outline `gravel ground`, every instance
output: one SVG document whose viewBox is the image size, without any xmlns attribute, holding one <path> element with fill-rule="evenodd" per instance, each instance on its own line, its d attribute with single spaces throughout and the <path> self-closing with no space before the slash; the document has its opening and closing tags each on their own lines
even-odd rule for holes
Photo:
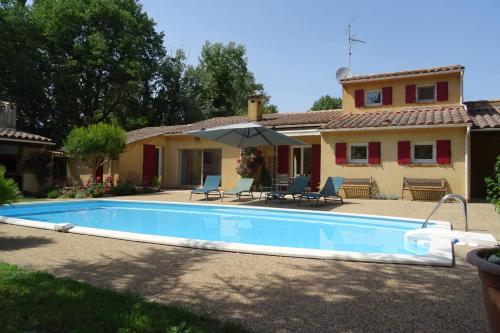
<svg viewBox="0 0 500 333">
<path fill-rule="evenodd" d="M 71 234 L 65 234 L 36 229 L 0 224 L 0 260 L 33 270 L 44 270 L 59 276 L 67 276 L 102 287 L 132 291 L 159 302 L 182 305 L 195 311 L 223 319 L 237 320 L 252 330 L 269 332 L 489 332 L 483 308 L 479 282 L 475 269 L 464 261 L 469 247 L 455 246 L 456 265 L 452 267 L 434 267 L 291 258 L 192 249 L 141 243 Z M 434 203 L 403 201 L 350 200 L 343 206 L 330 205 L 327 209 L 335 211 L 424 218 L 433 207 Z M 488 231 L 500 239 L 500 218 L 489 204 L 469 204 L 469 227 L 475 231 Z M 458 205 L 446 204 L 435 218 L 451 221 L 456 229 L 463 229 L 463 224 Z M 187 193 L 178 191 L 151 195 L 127 197 L 131 199 L 186 201 Z M 247 206 L 261 204 L 246 201 Z M 292 204 L 283 204 L 287 208 L 294 208 Z"/>
</svg>

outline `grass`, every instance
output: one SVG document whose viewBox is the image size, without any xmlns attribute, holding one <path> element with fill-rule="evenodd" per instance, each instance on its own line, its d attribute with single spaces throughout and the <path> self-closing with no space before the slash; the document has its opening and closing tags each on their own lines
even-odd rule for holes
<svg viewBox="0 0 500 333">
<path fill-rule="evenodd" d="M 0 263 L 0 332 L 115 332 L 154 332 L 177 333 L 220 332 L 246 332 L 237 324 L 223 322 L 194 314 L 181 308 L 150 302 L 139 296 L 97 288 L 90 285 L 66 278 L 58 278 L 46 273 L 26 271 L 11 265 Z"/>
</svg>

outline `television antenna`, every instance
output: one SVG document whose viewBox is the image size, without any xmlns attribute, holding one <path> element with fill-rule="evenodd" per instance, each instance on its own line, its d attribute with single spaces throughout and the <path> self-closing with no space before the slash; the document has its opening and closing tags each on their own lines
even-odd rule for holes
<svg viewBox="0 0 500 333">
<path fill-rule="evenodd" d="M 352 29 L 351 28 L 356 18 L 357 17 L 353 17 L 353 18 L 348 26 L 346 33 L 347 33 L 348 37 L 348 50 L 349 66 L 347 67 L 351 68 L 351 62 L 352 48 L 353 44 L 358 43 L 362 43 L 366 44 L 366 41 L 365 41 L 355 38 L 356 36 L 352 33 Z"/>
</svg>

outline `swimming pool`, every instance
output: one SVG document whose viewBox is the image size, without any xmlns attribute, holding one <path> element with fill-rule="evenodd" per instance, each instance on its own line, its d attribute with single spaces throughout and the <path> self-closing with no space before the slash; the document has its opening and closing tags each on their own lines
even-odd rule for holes
<svg viewBox="0 0 500 333">
<path fill-rule="evenodd" d="M 444 265 L 452 265 L 452 251 L 450 242 L 439 240 L 423 240 L 410 242 L 404 238 L 405 232 L 420 228 L 423 221 L 411 219 L 288 209 L 198 204 L 133 201 L 112 200 L 103 199 L 21 204 L 0 207 L 0 222 L 54 230 L 57 225 L 66 223 L 74 225 L 68 232 L 147 242 L 210 249 L 289 256 L 401 263 Z M 450 229 L 449 223 L 433 221 L 429 227 Z"/>
</svg>

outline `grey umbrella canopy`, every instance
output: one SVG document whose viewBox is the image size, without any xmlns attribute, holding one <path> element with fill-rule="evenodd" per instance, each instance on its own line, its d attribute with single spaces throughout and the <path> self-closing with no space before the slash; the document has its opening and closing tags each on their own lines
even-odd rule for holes
<svg viewBox="0 0 500 333">
<path fill-rule="evenodd" d="M 276 162 L 276 146 L 283 145 L 307 145 L 302 142 L 255 123 L 241 123 L 239 124 L 235 124 L 194 131 L 185 132 L 185 133 L 197 137 L 207 139 L 236 147 L 243 148 L 266 146 L 273 146 L 274 159 Z M 273 178 L 276 179 L 276 164 L 273 171 Z"/>
<path fill-rule="evenodd" d="M 267 146 L 290 145 L 305 145 L 305 143 L 255 123 L 242 123 L 238 124 L 235 124 L 194 131 L 185 132 L 185 134 L 193 135 L 193 136 L 210 140 L 241 148 Z"/>
</svg>

